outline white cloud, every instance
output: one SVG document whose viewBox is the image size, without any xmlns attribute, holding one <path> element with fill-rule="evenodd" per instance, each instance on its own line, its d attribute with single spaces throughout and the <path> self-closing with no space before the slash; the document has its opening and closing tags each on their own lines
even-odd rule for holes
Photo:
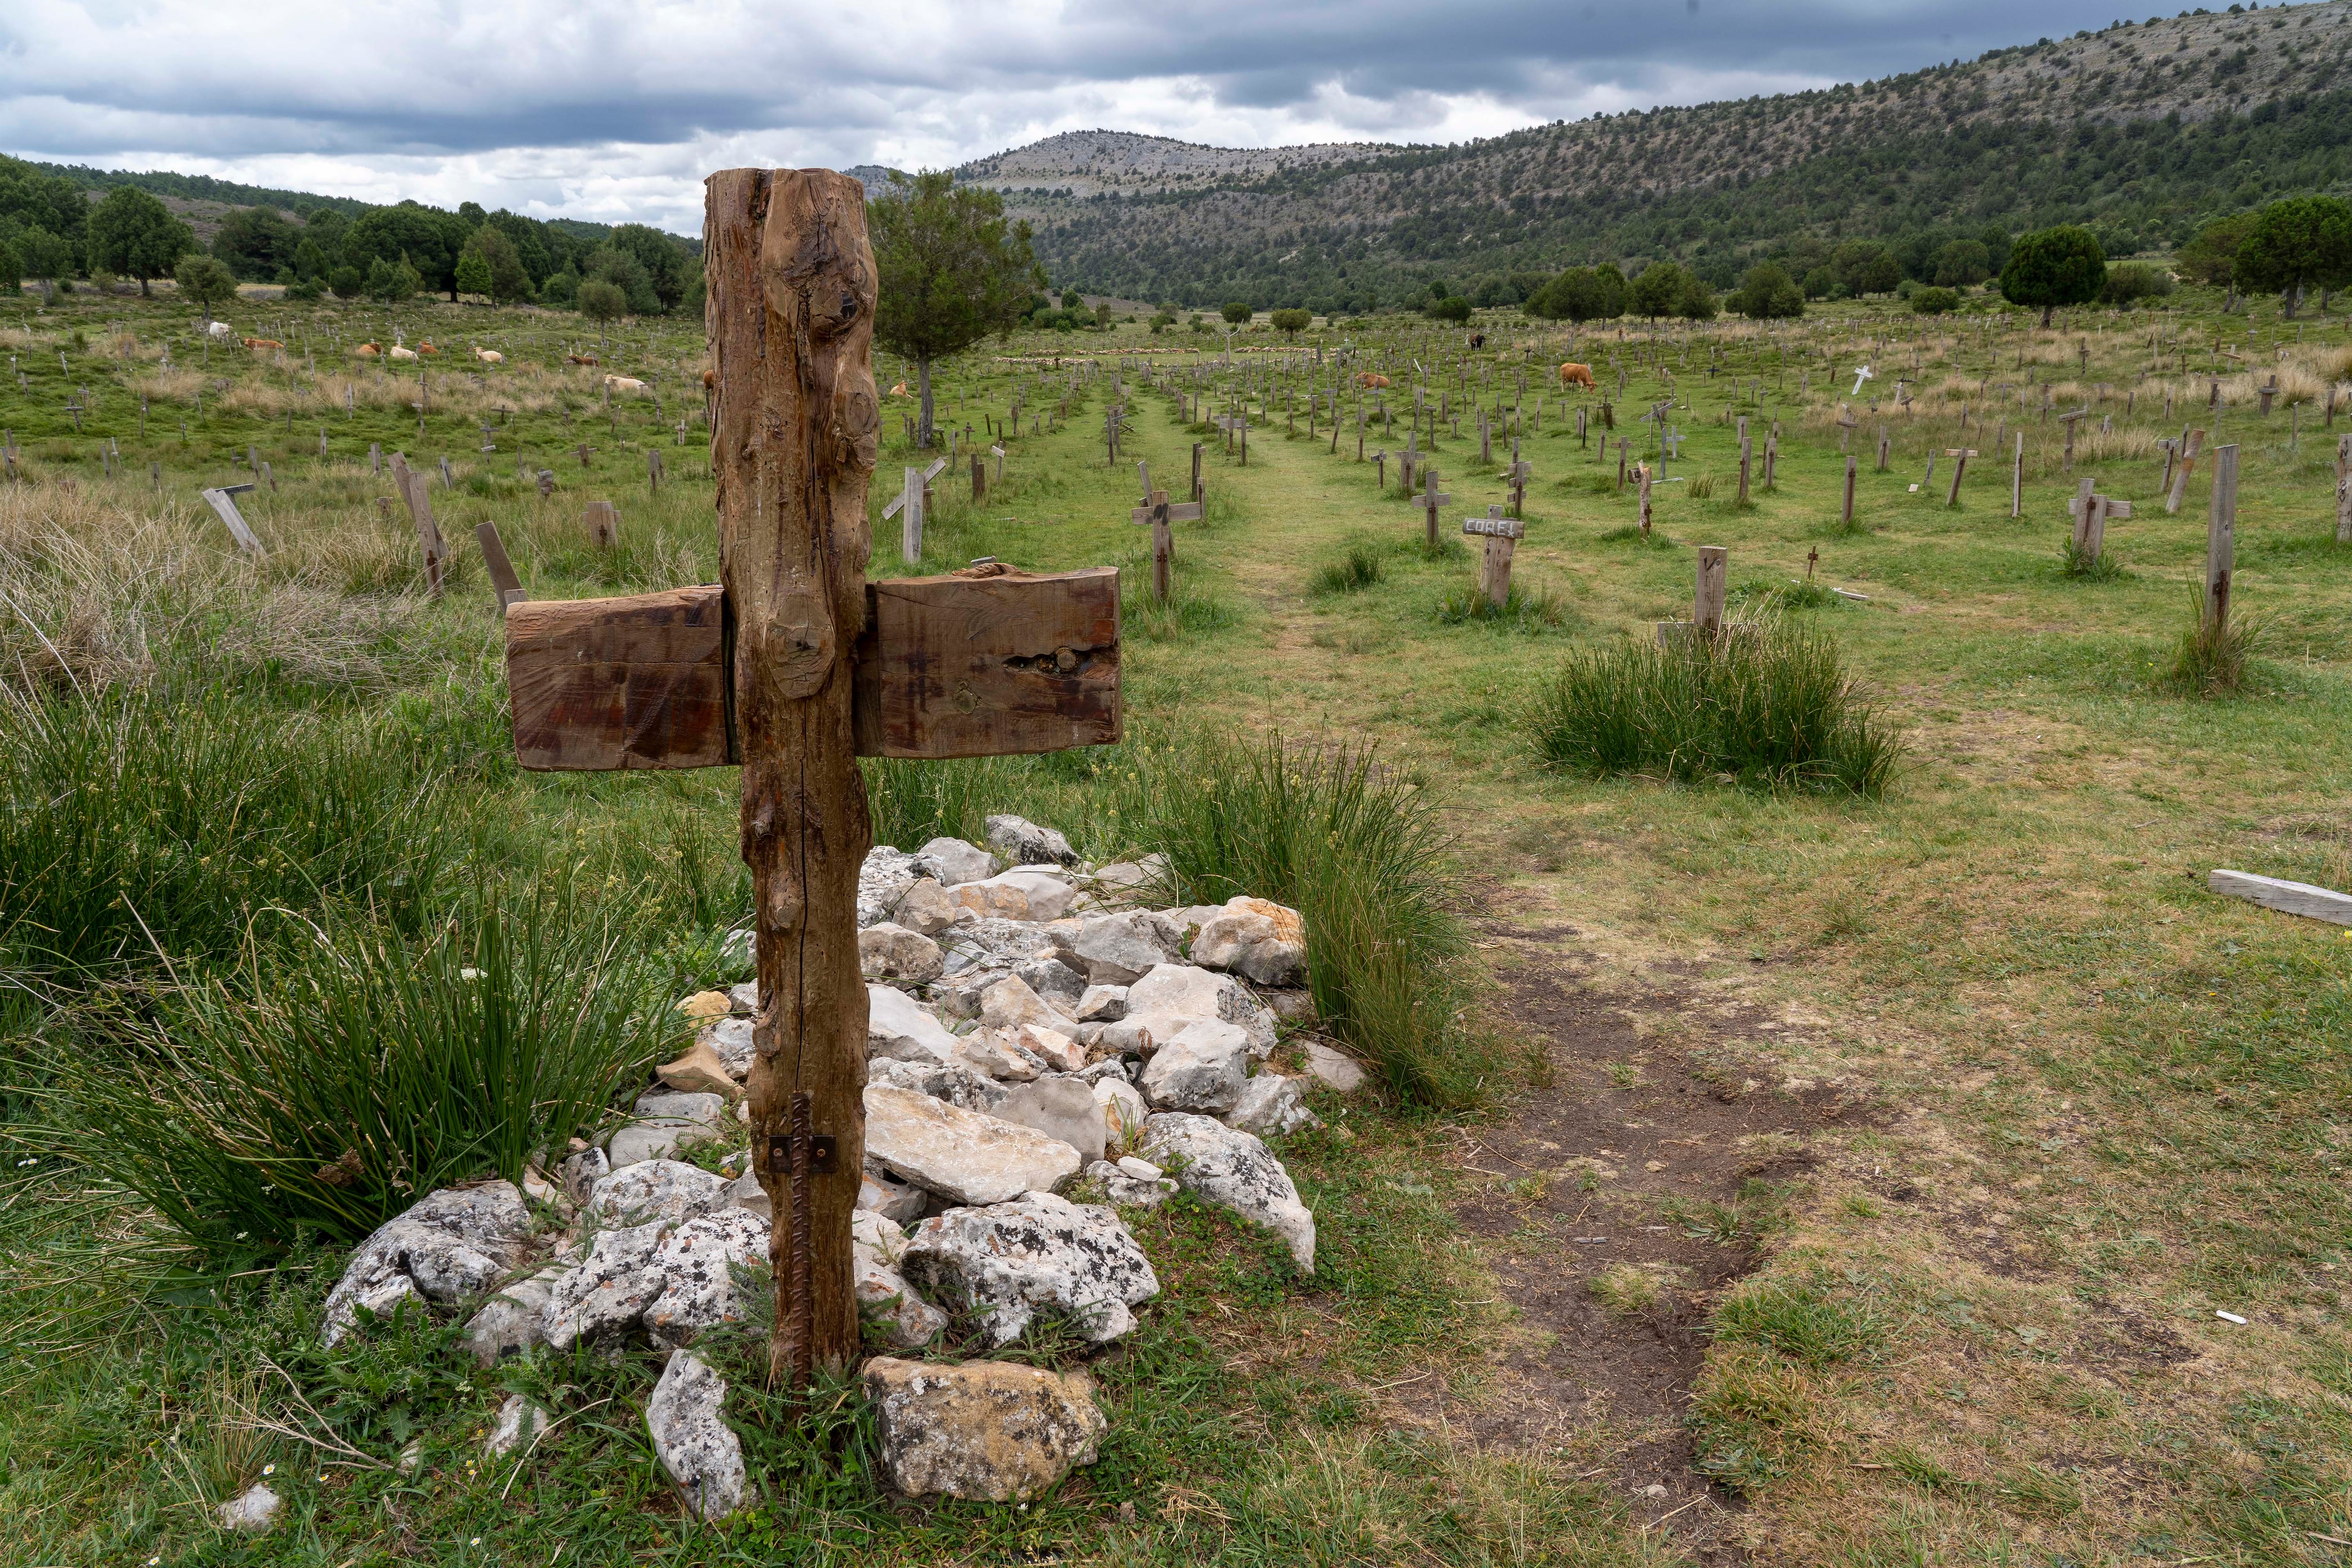
<svg viewBox="0 0 2352 1568">
<path fill-rule="evenodd" d="M 1401 0 L 1309 0 L 1304 6 L 1022 0 L 967 8 L 935 0 L 778 11 L 741 0 L 642 4 L 613 0 L 510 0 L 502 5 L 359 0 L 331 8 L 281 0 L 14 0 L 0 18 L 0 148 L 46 160 L 179 171 L 383 201 L 404 198 L 698 229 L 703 174 L 741 164 L 941 166 L 1063 131 L 1108 126 L 1231 146 L 1358 140 L 1452 142 L 1598 111 L 1771 92 L 1915 66 L 2036 34 L 2098 25 L 2079 0 L 1864 5 L 1861 0 L 1706 0 L 1675 9 L 1494 0 L 1446 12 Z"/>
</svg>

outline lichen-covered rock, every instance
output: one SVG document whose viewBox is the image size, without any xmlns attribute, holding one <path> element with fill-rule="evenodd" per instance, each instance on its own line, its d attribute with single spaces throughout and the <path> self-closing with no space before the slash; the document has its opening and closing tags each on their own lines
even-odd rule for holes
<svg viewBox="0 0 2352 1568">
<path fill-rule="evenodd" d="M 993 1345 L 1014 1340 L 1038 1315 L 1063 1320 L 1091 1342 L 1106 1342 L 1133 1328 L 1132 1306 L 1158 1294 L 1159 1285 L 1149 1260 L 1111 1209 L 1074 1204 L 1045 1191 L 983 1207 L 957 1207 L 921 1222 L 910 1235 L 898 1268 L 934 1302 L 971 1318 Z"/>
<path fill-rule="evenodd" d="M 1073 1016 L 1079 999 L 1087 988 L 1085 974 L 1056 956 L 1022 962 L 1013 972 L 1057 1011 Z"/>
<path fill-rule="evenodd" d="M 1145 1065 L 1139 1084 L 1144 1099 L 1154 1108 L 1220 1115 L 1231 1110 L 1240 1100 L 1245 1083 L 1250 1054 L 1250 1038 L 1239 1026 L 1220 1022 L 1203 1020 L 1188 1023 L 1160 1045 Z"/>
<path fill-rule="evenodd" d="M 1176 1183 L 1161 1175 L 1139 1176 L 1124 1169 L 1129 1162 L 1097 1161 L 1088 1166 L 1083 1173 L 1087 1178 L 1100 1183 L 1110 1202 L 1116 1205 L 1150 1208 L 1163 1203 L 1177 1191 Z"/>
<path fill-rule="evenodd" d="M 989 847 L 1009 864 L 1018 866 L 1054 863 L 1068 868 L 1079 865 L 1079 857 L 1062 833 L 1032 823 L 1015 815 L 989 816 L 985 820 L 985 832 Z"/>
<path fill-rule="evenodd" d="M 929 938 L 935 938 L 955 923 L 961 910 L 935 877 L 926 876 L 918 879 L 903 894 L 890 915 L 894 923 Z"/>
<path fill-rule="evenodd" d="M 474 1187 L 438 1190 L 379 1228 L 353 1250 L 342 1276 L 324 1304 L 324 1342 L 332 1346 L 354 1325 L 360 1307 L 383 1316 L 410 1299 L 449 1304 L 490 1289 L 519 1263 L 530 1231 L 530 1215 L 520 1191 L 509 1183 L 495 1182 Z"/>
<path fill-rule="evenodd" d="M 530 1445 L 549 1424 L 546 1413 L 522 1394 L 510 1394 L 500 1407 L 491 1431 L 485 1442 L 486 1451 L 496 1458 L 509 1455 Z"/>
<path fill-rule="evenodd" d="M 925 873 L 917 858 L 891 847 L 877 845 L 869 850 L 860 868 L 856 898 L 856 921 L 861 929 L 885 921 L 910 886 Z"/>
<path fill-rule="evenodd" d="M 959 907 L 971 910 L 976 916 L 1034 922 L 1058 921 L 1069 908 L 1077 891 L 1069 882 L 1043 872 L 1013 869 L 980 881 L 961 883 L 949 889 L 949 896 Z"/>
<path fill-rule="evenodd" d="M 980 1362 L 951 1365 L 877 1357 L 866 1363 L 863 1374 L 869 1400 L 876 1409 L 884 1470 L 893 1489 L 908 1496 L 936 1495 L 1002 1502 L 1036 1497 L 1054 1486 L 1073 1468 L 1094 1462 L 1108 1425 L 1094 1400 L 1093 1381 L 1081 1372 L 1057 1373 L 1015 1363 Z"/>
<path fill-rule="evenodd" d="M 1182 963 L 1181 932 L 1169 918 L 1153 911 L 1131 910 L 1085 918 L 1065 942 L 1065 962 L 1084 972 L 1092 984 L 1126 986 L 1148 974 L 1157 964 Z"/>
<path fill-rule="evenodd" d="M 910 1061 L 946 1062 L 957 1059 L 955 1038 L 935 1016 L 905 993 L 887 984 L 870 984 L 866 987 L 869 1005 L 867 1033 L 867 1057 L 889 1057 Z"/>
<path fill-rule="evenodd" d="M 566 1270 L 552 1267 L 499 1289 L 467 1322 L 466 1332 L 467 1345 L 480 1364 L 489 1367 L 507 1355 L 519 1353 L 546 1342 L 545 1315 L 551 1302 L 553 1284 Z"/>
<path fill-rule="evenodd" d="M 1223 1119 L 1229 1126 L 1257 1135 L 1286 1134 L 1319 1124 L 1319 1121 L 1307 1105 L 1297 1080 L 1279 1074 L 1263 1072 L 1246 1080 L 1237 1101 Z"/>
<path fill-rule="evenodd" d="M 1252 1060 L 1264 1060 L 1277 1040 L 1275 1016 L 1235 977 L 1190 965 L 1162 963 L 1129 987 L 1125 1017 L 1105 1028 L 1103 1044 L 1124 1052 L 1142 1051 L 1145 1037 L 1156 1045 L 1171 1037 L 1188 1023 L 1205 1020 L 1234 1024 L 1249 1035 Z"/>
<path fill-rule="evenodd" d="M 875 1058 L 867 1063 L 867 1081 L 908 1089 L 970 1110 L 992 1113 L 1007 1090 L 996 1079 L 960 1057 L 956 1061 L 941 1063 L 910 1061 L 889 1058 Z M 959 1041 L 960 1053 L 967 1042 Z"/>
<path fill-rule="evenodd" d="M 730 1201 L 727 1178 L 684 1163 L 659 1159 L 646 1161 L 617 1169 L 596 1184 L 583 1207 L 588 1215 L 605 1227 L 640 1226 L 659 1221 L 677 1222 L 725 1208 Z"/>
<path fill-rule="evenodd" d="M 559 1352 L 583 1341 L 608 1349 L 619 1348 L 639 1329 L 646 1310 L 659 1296 L 666 1283 L 654 1260 L 672 1224 L 657 1222 L 639 1226 L 607 1228 L 597 1232 L 584 1258 L 553 1283 L 546 1320 L 548 1343 Z"/>
<path fill-rule="evenodd" d="M 898 1265 L 906 1246 L 906 1234 L 898 1224 L 877 1213 L 861 1209 L 853 1215 L 853 1281 L 862 1320 L 879 1328 L 891 1342 L 904 1348 L 921 1349 L 947 1327 L 947 1316 L 924 1300 L 899 1272 Z"/>
<path fill-rule="evenodd" d="M 945 955 L 944 976 L 963 985 L 982 989 L 1026 963 L 1057 956 L 1057 926 L 1000 918 L 974 916 L 960 921 L 938 937 Z"/>
<path fill-rule="evenodd" d="M 941 837 L 928 841 L 917 854 L 917 859 L 923 863 L 923 868 L 945 888 L 950 889 L 964 883 L 982 880 L 994 875 L 1002 867 L 997 858 L 987 851 L 959 839 Z"/>
<path fill-rule="evenodd" d="M 1033 1189 L 1051 1191 L 1074 1176 L 1082 1164 L 1076 1151 L 1060 1139 L 979 1112 L 963 1110 L 929 1097 L 879 1084 L 865 1088 L 867 1156 L 905 1179 L 959 1204 L 982 1205 L 1003 1202 Z"/>
<path fill-rule="evenodd" d="M 893 979 L 919 984 L 940 977 L 944 961 L 940 948 L 929 936 L 886 921 L 859 931 L 858 940 L 861 971 L 867 979 Z"/>
<path fill-rule="evenodd" d="M 1285 986 L 1297 984 L 1306 971 L 1306 941 L 1303 921 L 1297 911 L 1265 900 L 1237 896 L 1200 929 L 1190 948 L 1192 963 L 1205 968 L 1235 972 L 1262 985 Z"/>
<path fill-rule="evenodd" d="M 991 1113 L 1003 1120 L 1043 1131 L 1071 1145 L 1085 1162 L 1101 1159 L 1107 1138 L 1105 1117 L 1090 1086 L 1072 1076 L 1049 1075 L 1012 1088 Z"/>
<path fill-rule="evenodd" d="M 740 1207 L 731 1207 L 675 1226 L 658 1243 L 650 1264 L 660 1278 L 659 1292 L 646 1304 L 641 1319 L 646 1332 L 656 1345 L 677 1346 L 689 1342 L 702 1329 L 743 1316 L 732 1285 L 731 1270 L 738 1267 L 755 1267 L 767 1262 L 771 1225 Z"/>
<path fill-rule="evenodd" d="M 646 1410 L 646 1426 L 658 1458 L 684 1495 L 690 1515 L 706 1522 L 725 1518 L 741 1506 L 747 1478 L 739 1439 L 722 1416 L 726 1382 L 689 1350 L 673 1352 Z"/>
<path fill-rule="evenodd" d="M 708 1044 L 719 1058 L 730 1079 L 739 1084 L 747 1075 L 755 1058 L 754 1019 L 748 1016 L 731 1016 L 710 1023 L 698 1036 L 698 1043 Z"/>
<path fill-rule="evenodd" d="M 1275 1232 L 1285 1241 L 1302 1271 L 1313 1273 L 1316 1224 L 1282 1164 L 1257 1137 L 1203 1116 L 1167 1111 L 1153 1115 L 1146 1123 L 1140 1150 L 1145 1158 L 1171 1171 L 1182 1188 L 1204 1202 L 1218 1205 Z"/>
</svg>

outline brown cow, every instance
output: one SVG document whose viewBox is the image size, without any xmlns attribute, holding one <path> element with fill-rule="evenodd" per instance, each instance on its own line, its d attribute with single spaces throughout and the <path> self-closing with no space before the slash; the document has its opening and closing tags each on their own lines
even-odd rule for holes
<svg viewBox="0 0 2352 1568">
<path fill-rule="evenodd" d="M 1372 373 L 1359 373 L 1356 379 L 1360 388 L 1387 388 L 1391 384 L 1389 377 Z"/>
<path fill-rule="evenodd" d="M 587 354 L 567 353 L 566 358 L 567 364 L 594 367 L 600 363 L 598 357 L 593 353 Z"/>
<path fill-rule="evenodd" d="M 715 371 L 707 369 L 702 374 L 702 383 L 708 392 L 715 389 Z"/>
<path fill-rule="evenodd" d="M 245 338 L 240 340 L 242 346 L 255 351 L 281 349 L 285 346 L 279 341 L 252 338 Z"/>
<path fill-rule="evenodd" d="M 371 342 L 358 346 L 353 352 L 359 355 L 374 357 L 381 355 L 382 350 L 380 344 Z"/>
<path fill-rule="evenodd" d="M 423 340 L 418 346 L 418 353 L 423 354 L 437 354 L 440 351 L 428 340 Z"/>
<path fill-rule="evenodd" d="M 1563 388 L 1573 385 L 1593 388 L 1596 383 L 1590 365 L 1577 363 L 1564 363 L 1559 368 L 1559 382 Z"/>
</svg>

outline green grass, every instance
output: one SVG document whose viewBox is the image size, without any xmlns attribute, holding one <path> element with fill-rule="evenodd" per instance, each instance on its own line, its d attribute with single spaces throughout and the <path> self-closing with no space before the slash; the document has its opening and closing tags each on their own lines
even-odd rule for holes
<svg viewBox="0 0 2352 1568">
<path fill-rule="evenodd" d="M 1521 580 L 1509 584 L 1504 604 L 1497 605 L 1479 589 L 1475 582 L 1457 584 L 1442 592 L 1433 611 L 1438 623 L 1450 626 L 1480 626 L 1515 632 L 1538 634 L 1561 630 L 1573 623 L 1572 611 L 1560 596 L 1546 585 L 1530 586 Z"/>
<path fill-rule="evenodd" d="M 1833 642 L 1776 618 L 1733 628 L 1711 642 L 1690 637 L 1664 647 L 1633 640 L 1575 654 L 1534 700 L 1527 721 L 1537 752 L 1551 766 L 1601 773 L 1654 774 L 1687 783 L 1728 778 L 1773 789 L 1832 789 L 1875 798 L 1892 783 L 1901 748 L 1890 726 L 1854 689 Z"/>
<path fill-rule="evenodd" d="M 1386 576 L 1384 559 L 1386 550 L 1380 542 L 1369 540 L 1350 541 L 1342 554 L 1318 566 L 1308 581 L 1310 593 L 1331 595 L 1357 593 L 1383 582 Z"/>
</svg>

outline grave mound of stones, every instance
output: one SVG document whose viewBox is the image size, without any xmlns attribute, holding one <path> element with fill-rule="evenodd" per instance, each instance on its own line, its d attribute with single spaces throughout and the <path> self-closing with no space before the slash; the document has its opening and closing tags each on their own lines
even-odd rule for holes
<svg viewBox="0 0 2352 1568">
<path fill-rule="evenodd" d="M 1118 1342 L 1160 1286 L 1121 1215 L 1188 1193 L 1277 1237 L 1303 1274 L 1315 1268 L 1315 1219 L 1265 1139 L 1319 1124 L 1303 1089 L 1360 1088 L 1362 1069 L 1327 1045 L 1307 1043 L 1303 1079 L 1271 1066 L 1284 1023 L 1310 1023 L 1305 928 L 1297 911 L 1254 897 L 1208 906 L 1146 907 L 1166 869 L 1153 861 L 1087 866 L 1058 832 L 1005 815 L 988 818 L 988 847 L 942 837 L 911 851 L 877 846 L 862 867 L 856 910 L 869 1004 L 866 1162 L 853 1234 L 856 1294 L 870 1334 L 900 1353 L 869 1359 L 862 1378 L 877 1412 L 887 1479 L 898 1491 L 1001 1500 L 1034 1496 L 1096 1456 L 1107 1426 L 1087 1373 L 990 1360 L 923 1360 L 951 1333 L 963 1352 L 1009 1345 L 1034 1324 L 1054 1321 L 1097 1347 Z M 467 1315 L 467 1342 L 484 1365 L 539 1346 L 652 1347 L 668 1357 L 644 1415 L 656 1449 L 692 1512 L 714 1520 L 745 1505 L 748 1482 L 739 1440 L 722 1417 L 724 1379 L 691 1348 L 703 1330 L 743 1316 L 730 1269 L 767 1262 L 771 1203 L 751 1170 L 745 1091 L 758 999 L 749 983 L 680 1002 L 697 1029 L 691 1049 L 660 1068 L 624 1123 L 516 1185 L 499 1181 L 435 1192 L 360 1244 L 326 1304 L 329 1345 L 404 1306 Z M 548 1417 L 517 1395 L 501 1410 L 487 1444 L 495 1454 L 529 1448 Z"/>
</svg>

